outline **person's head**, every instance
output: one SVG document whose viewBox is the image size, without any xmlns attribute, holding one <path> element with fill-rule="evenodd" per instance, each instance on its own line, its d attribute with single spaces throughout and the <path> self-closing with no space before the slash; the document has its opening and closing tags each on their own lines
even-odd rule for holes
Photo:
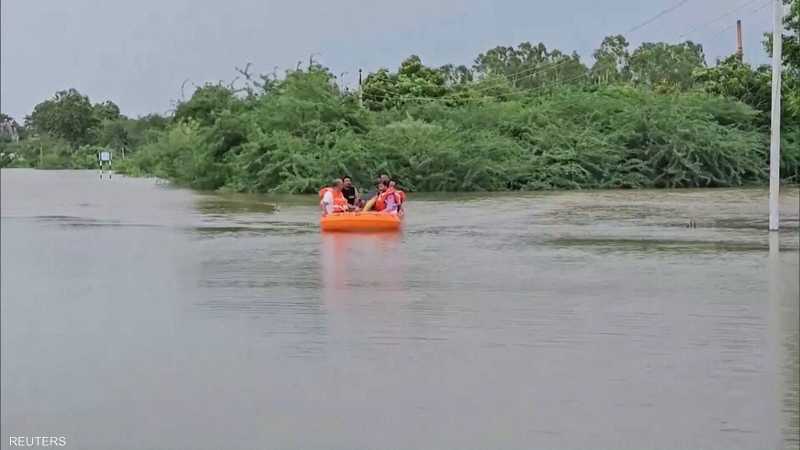
<svg viewBox="0 0 800 450">
<path fill-rule="evenodd" d="M 350 187 L 352 186 L 352 182 L 350 177 L 348 176 L 344 176 L 343 178 L 342 176 L 343 186 L 346 187 Z"/>
<path fill-rule="evenodd" d="M 383 181 L 379 182 L 377 187 L 379 192 L 383 192 L 387 190 L 389 186 L 389 181 L 387 180 L 388 181 Z"/>
<path fill-rule="evenodd" d="M 336 191 L 341 191 L 341 190 L 343 186 L 343 182 L 341 179 L 337 178 L 338 179 L 334 179 L 331 183 L 331 188 L 332 188 Z"/>
<path fill-rule="evenodd" d="M 390 180 L 389 176 L 385 174 L 381 174 L 379 180 L 381 182 L 387 182 L 387 184 Z"/>
<path fill-rule="evenodd" d="M 396 187 L 396 182 L 394 180 L 390 180 L 389 183 L 389 187 L 394 188 Z"/>
</svg>

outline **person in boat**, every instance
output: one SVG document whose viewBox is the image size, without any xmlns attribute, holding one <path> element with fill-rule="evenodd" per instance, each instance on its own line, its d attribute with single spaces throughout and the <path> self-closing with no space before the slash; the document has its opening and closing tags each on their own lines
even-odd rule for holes
<svg viewBox="0 0 800 450">
<path fill-rule="evenodd" d="M 342 179 L 334 179 L 330 186 L 322 188 L 319 192 L 320 200 L 320 205 L 323 215 L 333 214 L 347 212 L 350 208 L 346 199 L 342 193 L 343 183 Z"/>
<path fill-rule="evenodd" d="M 395 180 L 391 180 L 388 187 L 395 190 L 396 197 L 398 201 L 398 213 L 402 214 L 403 212 L 402 206 L 405 202 L 406 197 L 405 192 L 397 188 Z"/>
<path fill-rule="evenodd" d="M 359 194 L 357 188 L 353 184 L 351 179 L 348 175 L 341 178 L 343 182 L 342 193 L 347 201 L 351 208 L 356 207 L 359 201 Z"/>
<path fill-rule="evenodd" d="M 375 188 L 367 192 L 366 196 L 364 197 L 364 201 L 367 203 L 374 200 L 380 192 L 379 186 L 383 181 L 389 182 L 390 180 L 387 174 L 382 174 L 379 178 L 376 183 Z"/>
<path fill-rule="evenodd" d="M 367 203 L 365 210 L 371 210 L 379 212 L 383 212 L 393 214 L 399 214 L 401 202 L 396 190 L 390 186 L 390 181 L 382 181 L 378 186 L 379 193 L 374 200 Z"/>
</svg>

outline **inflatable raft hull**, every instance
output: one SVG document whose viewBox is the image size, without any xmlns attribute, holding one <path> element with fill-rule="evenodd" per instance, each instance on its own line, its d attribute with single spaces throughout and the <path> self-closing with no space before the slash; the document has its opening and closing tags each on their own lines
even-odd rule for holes
<svg viewBox="0 0 800 450">
<path fill-rule="evenodd" d="M 320 219 L 320 227 L 322 231 L 329 232 L 382 232 L 397 231 L 401 229 L 402 220 L 399 216 L 387 213 L 373 212 L 353 212 L 327 215 Z"/>
</svg>

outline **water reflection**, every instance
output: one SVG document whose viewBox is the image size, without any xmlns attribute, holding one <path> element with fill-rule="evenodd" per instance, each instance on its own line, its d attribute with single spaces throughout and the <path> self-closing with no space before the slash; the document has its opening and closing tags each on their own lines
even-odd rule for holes
<svg viewBox="0 0 800 450">
<path fill-rule="evenodd" d="M 396 292 L 402 289 L 405 265 L 402 249 L 402 235 L 398 233 L 376 233 L 372 234 L 352 233 L 321 233 L 320 265 L 324 305 L 331 307 L 349 303 L 362 294 L 371 295 L 384 294 L 388 292 Z"/>
<path fill-rule="evenodd" d="M 798 332 L 798 307 L 800 292 L 797 275 L 798 266 L 796 252 L 782 250 L 778 232 L 770 232 L 769 237 L 769 253 L 768 262 L 769 280 L 768 289 L 770 306 L 769 310 L 768 329 L 770 333 L 771 347 L 775 354 L 773 363 L 776 370 L 778 393 L 778 405 L 776 413 L 782 417 L 783 448 L 798 448 L 800 444 L 800 381 L 798 374 L 799 356 L 798 340 L 800 336 Z"/>
</svg>

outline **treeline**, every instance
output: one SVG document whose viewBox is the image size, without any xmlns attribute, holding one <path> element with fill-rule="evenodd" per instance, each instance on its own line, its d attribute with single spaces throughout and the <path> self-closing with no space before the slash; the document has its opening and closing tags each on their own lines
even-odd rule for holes
<svg viewBox="0 0 800 450">
<path fill-rule="evenodd" d="M 117 156 L 123 155 L 126 151 L 134 153 L 145 144 L 160 140 L 162 133 L 172 124 L 172 119 L 154 114 L 134 119 L 122 115 L 118 106 L 110 101 L 92 104 L 88 98 L 74 89 L 57 92 L 53 97 L 37 105 L 22 125 L 8 115 L 0 113 L 0 167 L 31 167 L 43 169 L 85 169 L 97 167 L 97 155 L 100 150 L 108 148 L 114 149 Z"/>
<path fill-rule="evenodd" d="M 126 118 L 110 103 L 94 104 L 75 91 L 62 92 L 38 105 L 20 128 L 20 141 L 0 143 L 4 165 L 35 167 L 94 167 L 98 148 L 113 148 L 116 167 L 128 174 L 162 177 L 197 189 L 224 189 L 249 192 L 314 192 L 331 178 L 347 174 L 364 186 L 379 173 L 390 173 L 407 190 L 428 191 L 729 186 L 764 183 L 768 177 L 768 152 L 771 73 L 767 67 L 750 67 L 733 56 L 708 67 L 700 44 L 645 43 L 631 51 L 623 36 L 610 36 L 596 49 L 592 66 L 584 65 L 577 55 L 526 43 L 513 47 L 497 47 L 479 55 L 472 66 L 428 67 L 415 55 L 404 60 L 396 71 L 382 69 L 367 76 L 359 92 L 340 88 L 331 72 L 316 64 L 286 73 L 285 77 L 244 75 L 243 85 L 210 84 L 197 88 L 191 98 L 178 104 L 171 117 Z M 798 6 L 796 1 L 786 25 L 791 33 L 785 40 L 783 116 L 782 177 L 787 181 L 800 183 L 800 53 L 797 49 Z"/>
</svg>

